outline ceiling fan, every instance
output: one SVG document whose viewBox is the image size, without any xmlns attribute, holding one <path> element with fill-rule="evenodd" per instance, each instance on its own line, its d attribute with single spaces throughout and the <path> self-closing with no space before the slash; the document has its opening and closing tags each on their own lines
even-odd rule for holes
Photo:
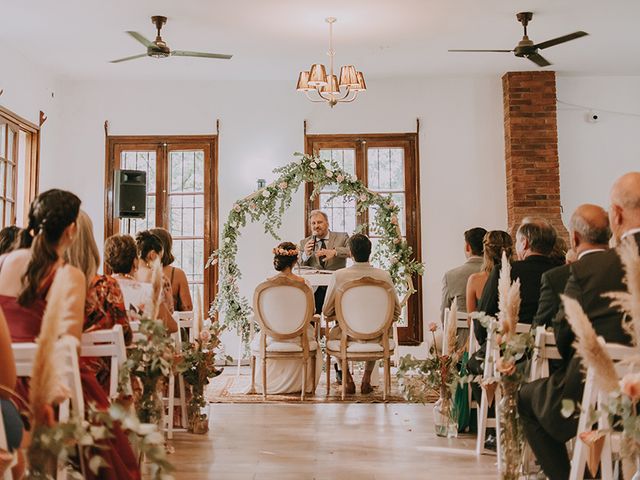
<svg viewBox="0 0 640 480">
<path fill-rule="evenodd" d="M 523 57 L 527 58 L 541 67 L 549 66 L 551 63 L 539 54 L 537 50 L 544 49 L 588 35 L 585 31 L 578 31 L 559 37 L 536 44 L 531 41 L 527 35 L 527 25 L 532 20 L 533 12 L 521 12 L 516 14 L 516 18 L 524 26 L 524 35 L 513 50 L 447 50 L 451 52 L 513 52 L 518 57 Z"/>
<path fill-rule="evenodd" d="M 117 63 L 142 58 L 148 56 L 156 58 L 165 58 L 171 56 L 206 58 L 221 59 L 231 59 L 233 55 L 179 50 L 171 50 L 160 35 L 162 27 L 167 22 L 167 17 L 163 16 L 152 16 L 151 19 L 157 30 L 157 34 L 156 39 L 152 42 L 138 32 L 132 31 L 125 32 L 145 46 L 147 50 L 145 53 L 110 61 L 110 63 Z"/>
</svg>

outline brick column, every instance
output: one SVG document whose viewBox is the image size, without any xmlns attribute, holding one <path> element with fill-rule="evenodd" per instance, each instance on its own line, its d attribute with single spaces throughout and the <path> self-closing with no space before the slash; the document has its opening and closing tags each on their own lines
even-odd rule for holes
<svg viewBox="0 0 640 480">
<path fill-rule="evenodd" d="M 556 94 L 555 71 L 537 71 L 535 72 L 508 72 L 502 77 L 504 110 L 505 156 L 506 172 L 508 223 L 510 232 L 514 232 L 524 216 L 537 216 L 546 218 L 553 224 L 561 235 L 567 239 L 568 235 L 561 218 L 559 167 L 557 140 Z"/>
</svg>

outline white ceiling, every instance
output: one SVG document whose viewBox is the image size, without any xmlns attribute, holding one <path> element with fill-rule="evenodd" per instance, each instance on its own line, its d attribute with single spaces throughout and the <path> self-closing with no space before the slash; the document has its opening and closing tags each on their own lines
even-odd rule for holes
<svg viewBox="0 0 640 480">
<path fill-rule="evenodd" d="M 555 65 L 546 68 L 567 74 L 606 75 L 640 75 L 640 44 L 636 35 L 640 6 L 639 0 L 428 0 L 323 0 L 318 2 L 293 0 L 0 0 L 0 45 L 4 48 L 14 47 L 24 56 L 61 76 L 73 78 L 146 79 L 290 79 L 294 82 L 298 71 L 315 62 L 326 62 L 328 32 L 324 17 L 335 16 L 339 19 L 334 31 L 337 64 L 355 64 L 368 78 L 446 75 L 485 75 L 540 68 L 525 59 L 518 59 L 507 53 L 448 53 L 447 48 L 476 48 L 499 49 L 513 48 L 523 33 L 514 13 L 523 10 L 532 10 L 535 16 L 529 27 L 529 38 L 538 42 L 579 30 L 588 31 L 591 35 L 544 51 L 544 56 Z M 110 65 L 109 60 L 141 53 L 145 49 L 126 34 L 124 30 L 136 30 L 152 40 L 155 32 L 149 16 L 156 14 L 169 16 L 162 35 L 171 48 L 234 54 L 233 60 L 173 58 L 158 60 L 148 58 Z"/>
</svg>

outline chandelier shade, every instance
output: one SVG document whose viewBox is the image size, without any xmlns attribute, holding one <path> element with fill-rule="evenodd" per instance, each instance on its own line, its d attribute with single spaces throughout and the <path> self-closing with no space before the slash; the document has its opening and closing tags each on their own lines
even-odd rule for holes
<svg viewBox="0 0 640 480">
<path fill-rule="evenodd" d="M 327 103 L 332 107 L 339 103 L 347 103 L 355 100 L 359 92 L 366 91 L 366 86 L 363 73 L 357 70 L 354 65 L 346 65 L 341 67 L 339 77 L 334 72 L 334 63 L 335 51 L 333 47 L 333 25 L 337 20 L 333 16 L 325 19 L 329 26 L 329 49 L 326 53 L 329 57 L 329 65 L 328 72 L 323 64 L 314 63 L 308 71 L 300 71 L 296 87 L 297 91 L 304 92 L 308 99 L 313 102 Z"/>
</svg>

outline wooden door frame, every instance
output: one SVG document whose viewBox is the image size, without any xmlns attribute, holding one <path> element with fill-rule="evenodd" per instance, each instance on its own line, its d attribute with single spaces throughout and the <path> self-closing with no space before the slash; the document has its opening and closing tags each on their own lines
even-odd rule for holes
<svg viewBox="0 0 640 480">
<path fill-rule="evenodd" d="M 219 224 L 218 219 L 219 204 L 218 199 L 218 135 L 149 135 L 137 136 L 107 135 L 105 143 L 105 201 L 104 240 L 118 231 L 118 222 L 114 215 L 115 200 L 113 196 L 113 172 L 117 164 L 115 156 L 117 146 L 124 146 L 129 149 L 144 145 L 144 150 L 155 144 L 157 151 L 157 163 L 161 166 L 157 169 L 156 188 L 156 218 L 160 215 L 167 221 L 165 204 L 167 199 L 167 190 L 157 188 L 161 185 L 167 185 L 168 165 L 168 146 L 178 146 L 192 149 L 205 147 L 209 156 L 210 164 L 209 174 L 204 183 L 204 257 L 205 264 L 210 253 L 218 249 Z M 203 309 L 213 301 L 217 289 L 218 271 L 217 266 L 211 266 L 203 271 L 205 280 L 209 284 L 203 293 Z"/>
<path fill-rule="evenodd" d="M 394 143 L 401 145 L 405 150 L 405 158 L 412 158 L 405 170 L 405 185 L 406 205 L 410 205 L 410 201 L 414 201 L 415 209 L 411 208 L 411 217 L 406 219 L 407 225 L 407 238 L 413 241 L 412 248 L 416 260 L 421 261 L 420 175 L 419 167 L 418 133 L 365 134 L 305 134 L 305 154 L 311 154 L 324 146 L 332 148 L 356 148 L 356 173 L 358 178 L 367 179 L 367 165 L 365 154 L 367 146 L 387 146 Z M 414 322 L 407 327 L 398 327 L 400 345 L 415 346 L 420 345 L 423 340 L 423 316 L 422 283 L 420 275 L 413 275 L 413 281 L 416 292 L 409 298 Z M 318 204 L 318 198 L 310 199 L 313 188 L 308 182 L 305 186 L 305 236 L 311 235 L 307 219 L 309 214 Z M 369 220 L 364 217 L 363 221 Z"/>
</svg>

